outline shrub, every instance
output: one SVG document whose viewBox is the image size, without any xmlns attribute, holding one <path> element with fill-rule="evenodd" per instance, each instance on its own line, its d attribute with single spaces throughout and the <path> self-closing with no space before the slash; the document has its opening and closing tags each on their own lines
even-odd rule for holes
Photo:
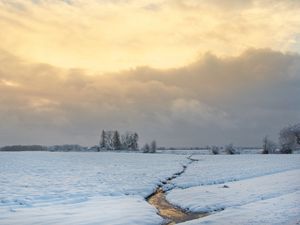
<svg viewBox="0 0 300 225">
<path fill-rule="evenodd" d="M 230 145 L 225 146 L 225 152 L 228 154 L 232 155 L 237 153 L 235 148 L 234 148 L 233 144 L 228 144 Z"/>
<path fill-rule="evenodd" d="M 211 146 L 210 149 L 212 154 L 216 155 L 219 154 L 219 147 L 217 146 Z"/>
</svg>

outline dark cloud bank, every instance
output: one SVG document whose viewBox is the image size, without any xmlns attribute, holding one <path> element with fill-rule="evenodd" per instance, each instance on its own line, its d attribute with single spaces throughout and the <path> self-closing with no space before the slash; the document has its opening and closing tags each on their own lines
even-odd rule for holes
<svg viewBox="0 0 300 225">
<path fill-rule="evenodd" d="M 288 124 L 300 121 L 300 56 L 296 54 L 286 54 L 265 49 L 251 49 L 237 57 L 219 58 L 211 54 L 207 54 L 194 63 L 182 68 L 166 70 L 157 70 L 147 67 L 143 67 L 113 74 L 89 76 L 80 70 L 65 70 L 42 64 L 31 64 L 0 50 L 0 145 L 15 144 L 48 144 L 77 143 L 85 145 L 93 145 L 97 143 L 99 134 L 102 129 L 134 130 L 140 133 L 142 142 L 153 138 L 157 139 L 159 144 L 170 146 L 201 146 L 211 144 L 225 144 L 231 142 L 240 145 L 260 145 L 264 135 L 268 134 L 275 139 L 280 128 Z"/>
</svg>

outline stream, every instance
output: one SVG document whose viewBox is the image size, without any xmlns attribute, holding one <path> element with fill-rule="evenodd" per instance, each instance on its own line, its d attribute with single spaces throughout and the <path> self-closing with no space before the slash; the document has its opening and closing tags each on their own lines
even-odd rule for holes
<svg viewBox="0 0 300 225">
<path fill-rule="evenodd" d="M 164 185 L 171 183 L 171 181 L 184 173 L 189 165 L 199 160 L 191 158 L 193 156 L 190 156 L 186 158 L 190 159 L 189 160 L 188 164 L 183 166 L 183 169 L 179 172 L 176 173 L 162 182 L 162 185 L 157 188 L 155 192 L 148 197 L 146 198 L 147 202 L 153 206 L 158 210 L 158 214 L 163 218 L 165 219 L 165 225 L 171 225 L 203 217 L 208 215 L 208 213 L 196 213 L 187 211 L 169 203 L 166 199 L 166 193 L 164 190 Z"/>
</svg>

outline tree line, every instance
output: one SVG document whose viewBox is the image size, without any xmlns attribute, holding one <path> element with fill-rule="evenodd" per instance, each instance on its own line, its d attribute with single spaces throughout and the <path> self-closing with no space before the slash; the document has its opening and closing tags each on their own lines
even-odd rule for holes
<svg viewBox="0 0 300 225">
<path fill-rule="evenodd" d="M 123 134 L 120 134 L 118 130 L 110 130 L 108 131 L 102 130 L 100 137 L 99 148 L 100 152 L 102 150 L 106 150 L 110 151 L 115 150 L 121 150 L 138 151 L 139 149 L 139 145 L 138 143 L 139 137 L 138 133 L 134 132 L 130 132 L 128 131 Z M 146 143 L 141 149 L 142 152 L 147 153 L 155 153 L 157 148 L 156 141 L 152 141 L 150 144 Z"/>
<path fill-rule="evenodd" d="M 278 144 L 274 141 L 273 141 L 267 136 L 266 135 L 263 139 L 262 151 L 261 154 L 290 154 L 298 150 L 299 152 L 300 148 L 300 123 L 295 124 L 287 126 L 281 129 L 279 133 Z M 237 148 L 232 145 L 234 144 L 231 144 L 224 147 L 224 153 L 229 154 L 239 154 L 239 152 Z M 217 146 L 212 146 L 211 145 L 210 150 L 212 154 L 220 154 L 220 152 L 221 148 Z"/>
<path fill-rule="evenodd" d="M 139 136 L 136 132 L 127 132 L 121 135 L 120 135 L 119 131 L 116 130 L 112 131 L 107 131 L 103 130 L 101 134 L 99 146 L 101 151 L 102 150 L 130 150 L 134 151 L 139 150 L 138 146 L 138 142 Z"/>
<path fill-rule="evenodd" d="M 263 140 L 263 154 L 270 154 L 275 153 L 290 154 L 294 152 L 296 150 L 300 148 L 300 123 L 295 124 L 287 126 L 280 130 L 279 135 L 278 144 L 275 142 L 269 139 L 266 135 Z"/>
</svg>

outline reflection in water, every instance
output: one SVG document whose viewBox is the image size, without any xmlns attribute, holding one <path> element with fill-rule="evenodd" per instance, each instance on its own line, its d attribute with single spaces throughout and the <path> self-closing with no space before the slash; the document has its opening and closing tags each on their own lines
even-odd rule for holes
<svg viewBox="0 0 300 225">
<path fill-rule="evenodd" d="M 156 192 L 147 199 L 148 202 L 156 208 L 158 209 L 160 217 L 161 216 L 167 220 L 167 224 L 170 225 L 195 219 L 207 216 L 207 213 L 195 213 L 183 211 L 183 210 L 179 208 L 174 206 L 167 201 L 165 196 L 165 192 L 160 188 L 158 188 Z"/>
</svg>

